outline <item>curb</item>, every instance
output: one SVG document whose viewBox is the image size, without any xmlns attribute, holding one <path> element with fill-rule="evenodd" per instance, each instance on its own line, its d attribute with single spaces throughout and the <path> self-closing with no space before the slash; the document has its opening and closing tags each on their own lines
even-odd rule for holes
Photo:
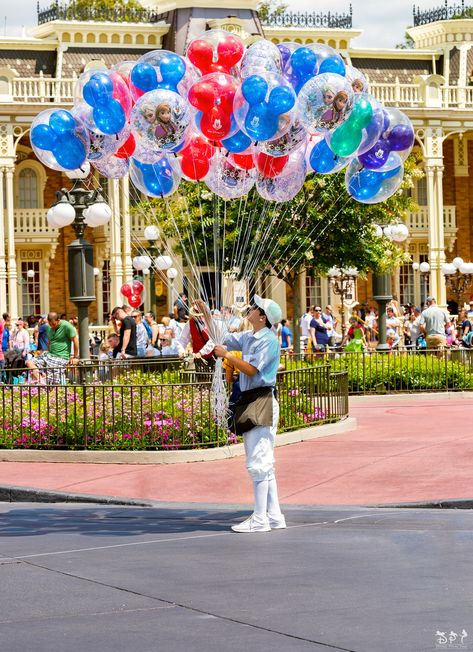
<svg viewBox="0 0 473 652">
<path fill-rule="evenodd" d="M 83 450 L 77 451 L 14 449 L 0 449 L 0 462 L 39 462 L 72 463 L 107 464 L 174 464 L 188 462 L 196 462 L 222 460 L 244 455 L 244 444 L 237 444 L 218 448 L 176 451 L 105 451 Z M 357 428 L 357 420 L 351 416 L 335 423 L 310 427 L 277 435 L 276 446 L 281 446 L 352 431 Z"/>
<path fill-rule="evenodd" d="M 154 500 L 137 499 L 89 494 L 73 493 L 10 485 L 0 485 L 0 502 L 7 502 L 14 503 L 19 502 L 42 503 L 82 503 L 125 506 L 148 507 L 166 506 L 178 509 L 183 503 L 172 503 Z M 391 509 L 473 509 L 473 498 L 463 498 L 417 502 L 376 504 L 372 505 L 355 505 L 347 504 L 337 505 L 338 508 Z M 336 506 L 320 504 L 321 505 L 303 505 L 299 506 L 291 505 L 292 508 L 299 507 L 307 507 L 311 509 L 322 508 L 332 508 Z M 214 506 L 220 509 L 224 507 L 232 507 L 232 504 L 219 504 Z M 195 509 L 202 509 L 202 503 L 191 503 Z"/>
</svg>

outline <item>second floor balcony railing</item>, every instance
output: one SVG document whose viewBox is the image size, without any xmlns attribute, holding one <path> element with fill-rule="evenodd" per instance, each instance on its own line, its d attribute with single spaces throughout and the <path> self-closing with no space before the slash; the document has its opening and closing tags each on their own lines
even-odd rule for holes
<svg viewBox="0 0 473 652">
<path fill-rule="evenodd" d="M 409 213 L 407 224 L 412 238 L 419 235 L 424 236 L 428 233 L 429 227 L 429 223 L 428 206 L 420 206 L 418 211 Z M 445 234 L 451 236 L 455 234 L 457 229 L 456 220 L 456 206 L 443 206 L 443 222 Z"/>
</svg>

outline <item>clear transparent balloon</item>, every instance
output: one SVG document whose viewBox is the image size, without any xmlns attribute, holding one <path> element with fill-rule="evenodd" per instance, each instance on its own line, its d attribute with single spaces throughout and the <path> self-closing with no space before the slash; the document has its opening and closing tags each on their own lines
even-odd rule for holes
<svg viewBox="0 0 473 652">
<path fill-rule="evenodd" d="M 402 163 L 396 168 L 384 171 L 374 171 L 362 167 L 356 159 L 351 162 L 346 171 L 345 177 L 345 181 L 348 193 L 358 202 L 366 204 L 373 204 L 383 202 L 394 194 L 400 187 L 402 183 L 404 172 Z"/>
<path fill-rule="evenodd" d="M 296 121 L 285 134 L 276 139 L 260 143 L 258 146 L 259 151 L 263 152 L 272 156 L 281 156 L 289 154 L 299 148 L 304 148 L 307 146 L 308 138 L 307 132 L 303 125 Z"/>
<path fill-rule="evenodd" d="M 248 194 L 255 182 L 255 176 L 253 172 L 242 169 L 232 164 L 225 156 L 215 156 L 212 161 L 209 173 L 205 179 L 205 183 L 210 190 L 223 199 L 234 199 Z"/>
<path fill-rule="evenodd" d="M 235 94 L 234 111 L 236 121 L 241 130 L 250 138 L 259 142 L 278 139 L 286 133 L 294 122 L 296 97 L 293 88 L 283 75 L 274 73 L 263 72 L 247 77 Z"/>
<path fill-rule="evenodd" d="M 306 148 L 306 162 L 308 169 L 320 174 L 333 174 L 343 169 L 347 166 L 351 159 L 337 156 L 332 152 L 323 135 L 313 137 Z"/>
<path fill-rule="evenodd" d="M 354 94 L 350 83 L 343 77 L 337 74 L 329 73 L 324 73 L 309 80 L 302 88 L 297 98 L 296 109 L 297 118 L 311 135 L 327 132 L 343 122 L 350 111 L 353 101 Z"/>
<path fill-rule="evenodd" d="M 152 90 L 171 90 L 186 98 L 188 90 L 198 75 L 194 67 L 189 65 L 184 58 L 177 54 L 166 50 L 155 50 L 145 54 L 136 61 L 130 72 L 130 87 L 133 98 L 136 102 L 143 94 Z"/>
<path fill-rule="evenodd" d="M 345 64 L 345 76 L 351 85 L 354 92 L 356 93 L 365 92 L 369 92 L 369 85 L 367 80 L 364 74 L 359 70 L 351 65 Z"/>
<path fill-rule="evenodd" d="M 240 74 L 243 79 L 253 74 L 263 72 L 270 72 L 282 74 L 282 59 L 280 51 L 274 43 L 264 40 L 260 40 L 248 47 L 241 62 L 240 69 Z"/>
<path fill-rule="evenodd" d="M 129 161 L 125 158 L 120 158 L 113 155 L 99 160 L 91 161 L 92 165 L 96 169 L 105 177 L 115 179 L 123 178 L 128 173 L 129 167 Z"/>
<path fill-rule="evenodd" d="M 151 164 L 142 163 L 132 158 L 130 162 L 129 172 L 132 183 L 136 188 L 147 196 L 152 197 L 166 197 L 174 193 L 178 187 L 181 179 L 181 174 L 179 164 L 164 154 L 159 160 Z"/>
<path fill-rule="evenodd" d="M 174 91 L 166 90 L 155 90 L 144 94 L 136 103 L 132 110 L 130 118 L 131 129 L 134 136 L 145 141 L 151 149 L 172 150 L 183 142 L 191 120 L 191 114 L 188 103 Z"/>
<path fill-rule="evenodd" d="M 82 168 L 86 160 L 90 147 L 90 140 L 89 133 L 85 125 L 73 113 L 63 109 L 52 108 L 41 112 L 32 120 L 30 132 L 30 141 L 36 157 L 45 165 L 50 168 L 58 171 L 73 170 Z"/>
<path fill-rule="evenodd" d="M 340 122 L 334 125 L 330 131 L 326 133 L 327 142 L 334 153 L 339 156 L 352 157 L 358 156 L 371 149 L 381 136 L 384 120 L 382 105 L 368 93 L 356 93 L 354 97 L 350 110 Z"/>
</svg>

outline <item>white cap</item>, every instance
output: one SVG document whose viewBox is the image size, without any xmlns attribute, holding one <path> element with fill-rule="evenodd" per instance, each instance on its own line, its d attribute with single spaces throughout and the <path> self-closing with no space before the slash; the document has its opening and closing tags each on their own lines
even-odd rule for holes
<svg viewBox="0 0 473 652">
<path fill-rule="evenodd" d="M 274 301 L 270 299 L 264 299 L 257 295 L 254 295 L 254 302 L 265 314 L 269 322 L 274 325 L 281 321 L 282 317 L 282 311 L 279 305 Z"/>
</svg>

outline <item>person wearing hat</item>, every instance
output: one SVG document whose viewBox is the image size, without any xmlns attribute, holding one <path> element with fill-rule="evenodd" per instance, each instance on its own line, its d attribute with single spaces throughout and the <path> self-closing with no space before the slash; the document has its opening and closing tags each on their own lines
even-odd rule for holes
<svg viewBox="0 0 473 652">
<path fill-rule="evenodd" d="M 25 327 L 25 322 L 21 319 L 16 320 L 16 328 L 11 335 L 9 347 L 20 352 L 22 357 L 26 360 L 31 358 L 30 351 L 30 339 L 29 334 Z"/>
<path fill-rule="evenodd" d="M 255 295 L 247 317 L 253 330 L 226 334 L 222 345 L 215 345 L 214 354 L 223 358 L 240 371 L 240 386 L 242 397 L 240 404 L 247 405 L 259 395 L 267 398 L 261 420 L 265 424 L 256 424 L 243 432 L 246 458 L 246 466 L 253 483 L 255 505 L 253 513 L 244 521 L 231 527 L 234 532 L 243 533 L 268 532 L 272 529 L 282 529 L 286 527 L 285 519 L 280 508 L 274 468 L 274 450 L 279 412 L 279 406 L 274 394 L 276 383 L 276 376 L 280 361 L 280 345 L 277 337 L 272 328 L 282 320 L 282 312 L 280 306 L 272 300 Z M 203 301 L 197 301 L 196 304 L 208 322 L 211 317 L 209 309 Z M 242 359 L 236 356 L 230 351 L 242 351 Z"/>
<path fill-rule="evenodd" d="M 204 371 L 213 366 L 214 358 L 213 352 L 214 348 L 214 344 L 210 338 L 207 328 L 203 319 L 204 315 L 202 311 L 195 306 L 191 306 L 189 310 L 189 320 L 185 323 L 179 338 L 179 343 L 184 349 L 190 344 L 192 348 L 193 357 L 197 360 L 196 367 L 196 371 Z"/>
</svg>

